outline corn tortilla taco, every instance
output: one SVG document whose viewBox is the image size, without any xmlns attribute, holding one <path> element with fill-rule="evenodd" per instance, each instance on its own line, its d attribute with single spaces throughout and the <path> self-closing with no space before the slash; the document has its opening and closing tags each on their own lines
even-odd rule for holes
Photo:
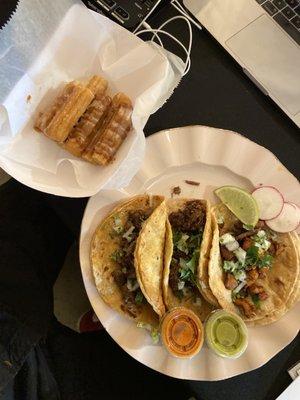
<svg viewBox="0 0 300 400">
<path fill-rule="evenodd" d="M 208 276 L 207 272 L 209 251 L 211 239 L 211 222 L 208 202 L 204 200 L 192 199 L 171 199 L 167 203 L 168 216 L 166 230 L 165 253 L 165 261 L 163 285 L 163 289 L 164 301 L 168 309 L 178 306 L 184 306 L 189 308 L 196 312 L 203 321 L 208 314 L 218 304 L 208 285 Z"/>
<path fill-rule="evenodd" d="M 165 229 L 164 208 L 164 198 L 160 196 L 151 196 L 146 194 L 131 198 L 115 208 L 99 225 L 94 235 L 91 246 L 91 263 L 97 289 L 103 300 L 111 307 L 120 313 L 141 323 L 148 324 L 154 327 L 158 325 L 158 316 L 165 313 L 161 289 L 163 259 L 162 255 Z M 145 240 L 145 234 L 144 227 L 146 223 L 150 231 L 151 247 Z M 156 278 L 149 278 L 149 263 L 153 263 L 152 275 Z M 153 259 L 153 255 L 160 255 L 160 260 Z M 146 273 L 142 272 L 141 262 L 143 263 Z M 158 236 L 153 235 L 152 230 L 157 230 Z M 136 249 L 138 242 L 142 251 Z M 149 285 L 153 292 L 149 293 Z M 158 292 L 160 288 L 160 297 Z"/>
<path fill-rule="evenodd" d="M 295 233 L 277 233 L 268 228 L 262 220 L 254 228 L 243 225 L 223 203 L 212 208 L 212 221 L 213 237 L 208 270 L 209 274 L 209 284 L 212 291 L 222 308 L 240 314 L 246 322 L 263 325 L 271 323 L 277 320 L 287 312 L 295 303 L 299 296 L 299 239 Z"/>
</svg>

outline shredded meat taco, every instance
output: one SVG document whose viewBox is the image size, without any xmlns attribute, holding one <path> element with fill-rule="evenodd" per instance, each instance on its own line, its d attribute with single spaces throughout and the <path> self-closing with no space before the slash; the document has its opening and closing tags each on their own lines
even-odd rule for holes
<svg viewBox="0 0 300 400">
<path fill-rule="evenodd" d="M 132 198 L 114 209 L 97 228 L 91 246 L 91 262 L 97 288 L 102 298 L 107 304 L 121 313 L 141 323 L 157 326 L 159 317 L 165 312 L 161 289 L 163 262 L 163 251 L 164 245 L 166 212 L 164 198 L 160 196 L 141 195 Z"/>
<path fill-rule="evenodd" d="M 211 240 L 211 222 L 208 203 L 203 200 L 172 199 L 167 202 L 168 216 L 166 233 L 165 252 L 165 262 L 163 288 L 164 300 L 167 307 L 169 309 L 175 306 L 185 306 L 195 311 L 203 321 L 213 308 L 209 301 L 216 306 L 217 302 L 208 285 L 208 277 L 207 272 L 209 248 Z M 207 275 L 207 281 L 205 281 L 205 275 Z"/>
</svg>

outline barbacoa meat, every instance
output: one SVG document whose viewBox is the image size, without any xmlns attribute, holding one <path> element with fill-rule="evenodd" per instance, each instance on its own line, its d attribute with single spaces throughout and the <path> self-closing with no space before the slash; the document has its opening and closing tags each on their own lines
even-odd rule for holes
<svg viewBox="0 0 300 400">
<path fill-rule="evenodd" d="M 170 268 L 169 280 L 169 284 L 174 294 L 178 293 L 179 274 L 180 265 L 176 262 L 172 262 Z"/>
<path fill-rule="evenodd" d="M 137 237 L 138 235 L 138 234 L 144 221 L 149 217 L 150 213 L 151 212 L 147 213 L 143 210 L 138 210 L 134 211 L 130 211 L 128 217 L 128 222 L 135 227 L 135 229 L 137 232 Z"/>
<path fill-rule="evenodd" d="M 203 227 L 205 223 L 206 218 L 205 213 L 205 208 L 203 204 L 196 200 L 193 200 L 186 203 L 184 209 L 174 212 L 169 215 L 169 220 L 171 225 L 173 229 L 183 232 L 188 233 L 199 231 L 201 227 Z"/>
<path fill-rule="evenodd" d="M 117 286 L 121 288 L 125 283 L 126 285 L 127 280 L 126 276 L 121 270 L 117 269 L 112 272 L 112 275 Z"/>
<path fill-rule="evenodd" d="M 121 307 L 124 312 L 128 313 L 131 317 L 136 317 L 139 310 L 139 306 L 135 302 L 136 291 L 130 291 L 127 286 L 127 279 L 136 279 L 136 273 L 134 265 L 134 254 L 137 238 L 141 229 L 143 222 L 147 219 L 151 212 L 152 211 L 146 212 L 142 210 L 137 210 L 128 212 L 128 218 L 124 228 L 125 232 L 133 226 L 135 228 L 130 235 L 130 241 L 120 235 L 119 255 L 117 259 L 117 268 L 112 273 L 113 279 L 120 289 L 122 293 L 123 303 Z"/>
<path fill-rule="evenodd" d="M 206 220 L 206 211 L 205 206 L 198 201 L 193 200 L 186 203 L 184 208 L 170 214 L 169 219 L 173 231 L 181 234 L 196 235 L 203 231 L 203 227 Z M 172 261 L 170 267 L 169 284 L 175 296 L 180 298 L 182 294 L 181 290 L 179 290 L 178 285 L 181 280 L 179 270 L 181 269 L 180 264 L 180 259 L 187 260 L 187 261 L 191 259 L 192 255 L 191 253 L 186 254 L 185 252 L 178 249 L 175 244 L 173 250 Z M 194 284 L 189 280 L 185 279 L 185 288 L 194 289 Z"/>
</svg>

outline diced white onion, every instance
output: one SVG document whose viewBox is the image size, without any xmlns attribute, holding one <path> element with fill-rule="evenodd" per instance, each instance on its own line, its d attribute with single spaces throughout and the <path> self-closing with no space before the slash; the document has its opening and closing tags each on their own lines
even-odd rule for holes
<svg viewBox="0 0 300 400">
<path fill-rule="evenodd" d="M 183 281 L 179 281 L 178 284 L 178 290 L 182 290 L 184 288 L 185 284 L 185 282 Z"/>
<path fill-rule="evenodd" d="M 234 294 L 235 292 L 235 294 L 239 292 L 240 292 L 240 290 L 248 283 L 245 281 L 241 282 L 233 291 Z"/>
<path fill-rule="evenodd" d="M 230 242 L 234 242 L 235 240 L 235 238 L 229 233 L 225 233 L 225 234 L 221 236 L 219 240 L 221 244 L 225 245 Z"/>
<path fill-rule="evenodd" d="M 129 241 L 131 240 L 131 236 L 130 236 L 134 230 L 136 228 L 133 226 L 131 226 L 123 235 L 122 237 Z"/>
<path fill-rule="evenodd" d="M 261 230 L 257 232 L 257 236 L 260 238 L 264 237 L 265 235 L 266 237 L 266 232 L 263 230 Z"/>
<path fill-rule="evenodd" d="M 245 250 L 244 250 L 240 247 L 237 248 L 237 249 L 233 251 L 239 262 L 243 265 L 244 265 L 246 257 L 246 253 L 247 254 Z"/>
<path fill-rule="evenodd" d="M 239 243 L 235 240 L 232 242 L 228 242 L 230 243 L 225 244 L 225 247 L 230 251 L 234 251 L 238 249 L 239 247 Z"/>
</svg>

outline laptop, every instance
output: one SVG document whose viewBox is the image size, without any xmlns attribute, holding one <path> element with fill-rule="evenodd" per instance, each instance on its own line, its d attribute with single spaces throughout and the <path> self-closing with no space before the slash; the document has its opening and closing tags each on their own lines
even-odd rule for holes
<svg viewBox="0 0 300 400">
<path fill-rule="evenodd" d="M 231 55 L 241 66 L 246 75 L 287 114 L 296 125 L 300 128 L 300 0 L 182 0 L 185 6 L 211 34 Z"/>
</svg>

